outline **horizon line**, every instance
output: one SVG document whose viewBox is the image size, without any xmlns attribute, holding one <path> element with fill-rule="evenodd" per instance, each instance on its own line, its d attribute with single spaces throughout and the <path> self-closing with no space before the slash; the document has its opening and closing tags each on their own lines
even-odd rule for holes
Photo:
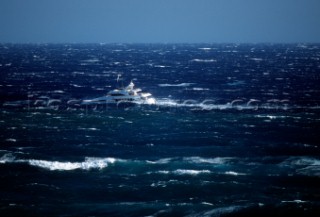
<svg viewBox="0 0 320 217">
<path fill-rule="evenodd" d="M 11 44 L 32 45 L 40 45 L 45 44 L 49 45 L 70 44 L 85 44 L 114 45 L 122 45 L 129 44 L 127 45 L 140 44 L 148 44 L 153 45 L 151 44 L 160 45 L 158 44 L 167 45 L 174 44 L 179 45 L 179 44 L 183 45 L 190 44 L 239 44 L 237 45 L 246 44 L 268 44 L 272 45 L 283 44 L 320 44 L 320 42 L 0 42 L 1 45 L 6 44 Z"/>
</svg>

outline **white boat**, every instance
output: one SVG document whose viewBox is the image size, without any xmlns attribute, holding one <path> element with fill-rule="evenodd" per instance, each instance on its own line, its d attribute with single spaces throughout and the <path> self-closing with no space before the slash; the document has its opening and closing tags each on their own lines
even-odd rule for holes
<svg viewBox="0 0 320 217">
<path fill-rule="evenodd" d="M 140 88 L 134 88 L 134 83 L 131 81 L 129 85 L 123 88 L 115 89 L 108 92 L 107 95 L 100 97 L 92 99 L 84 100 L 82 102 L 83 105 L 88 105 L 107 104 L 112 104 L 127 103 L 148 104 L 154 104 L 156 103 L 155 98 L 153 98 L 151 93 L 142 93 Z"/>
</svg>

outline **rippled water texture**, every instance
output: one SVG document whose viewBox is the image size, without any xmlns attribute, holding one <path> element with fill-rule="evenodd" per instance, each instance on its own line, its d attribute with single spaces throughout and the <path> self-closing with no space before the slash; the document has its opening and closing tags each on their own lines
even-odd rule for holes
<svg viewBox="0 0 320 217">
<path fill-rule="evenodd" d="M 320 216 L 320 152 L 319 148 L 320 116 L 320 45 L 316 44 L 115 44 L 25 44 L 1 44 L 0 49 L 0 196 L 0 216 L 7 216 L 273 216 Z M 144 103 L 125 105 L 81 105 L 82 100 L 103 96 L 111 89 L 128 84 L 131 80 L 144 91 L 152 93 L 156 100 L 155 106 Z M 122 80 L 116 81 L 120 73 Z"/>
</svg>

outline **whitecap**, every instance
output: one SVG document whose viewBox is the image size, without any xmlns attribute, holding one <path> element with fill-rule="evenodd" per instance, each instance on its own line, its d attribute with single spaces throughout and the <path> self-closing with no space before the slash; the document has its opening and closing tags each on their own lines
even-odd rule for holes
<svg viewBox="0 0 320 217">
<path fill-rule="evenodd" d="M 167 187 L 167 183 L 164 181 L 159 181 L 155 183 L 153 183 L 149 186 L 154 187 Z"/>
<path fill-rule="evenodd" d="M 161 99 L 157 99 L 156 104 L 156 105 L 163 106 L 177 106 L 180 104 L 176 101 L 171 99 L 165 98 Z"/>
<path fill-rule="evenodd" d="M 53 93 L 65 93 L 65 91 L 61 90 L 54 90 Z"/>
<path fill-rule="evenodd" d="M 71 73 L 75 74 L 73 75 L 78 75 L 76 74 L 80 75 L 84 75 L 86 73 L 82 72 L 75 71 Z"/>
<path fill-rule="evenodd" d="M 226 163 L 232 159 L 234 158 L 228 157 L 223 157 L 209 158 L 205 158 L 194 156 L 196 157 L 186 157 L 182 159 L 190 163 L 203 164 L 201 163 L 208 164 L 224 164 Z"/>
<path fill-rule="evenodd" d="M 149 160 L 145 161 L 150 164 L 167 164 L 171 162 L 172 158 L 162 158 L 164 159 L 160 159 L 156 161 L 147 161 Z"/>
<path fill-rule="evenodd" d="M 29 160 L 28 162 L 30 165 L 40 167 L 45 169 L 54 170 L 73 170 L 81 168 L 82 164 L 81 163 L 63 162 L 55 161 L 37 160 Z"/>
<path fill-rule="evenodd" d="M 263 61 L 263 59 L 261 58 L 249 58 L 252 60 L 258 62 Z"/>
<path fill-rule="evenodd" d="M 308 166 L 304 168 L 300 169 L 297 169 L 296 172 L 301 175 L 309 176 L 313 176 L 320 177 L 320 166 L 318 165 L 314 166 Z"/>
<path fill-rule="evenodd" d="M 191 175 L 193 176 L 201 174 L 205 174 L 212 173 L 208 170 L 199 170 L 183 169 L 178 169 L 174 171 L 173 170 L 173 174 L 180 175 Z"/>
<path fill-rule="evenodd" d="M 289 164 L 299 166 L 320 166 L 320 160 L 318 159 L 313 158 L 309 157 L 303 157 L 295 158 L 297 157 L 293 157 L 288 159 L 283 162 L 285 164 Z"/>
<path fill-rule="evenodd" d="M 214 48 L 205 47 L 201 47 L 203 48 L 198 48 L 198 49 L 206 51 L 211 50 Z"/>
<path fill-rule="evenodd" d="M 200 204 L 211 206 L 215 205 L 214 204 L 207 202 L 203 202 Z"/>
<path fill-rule="evenodd" d="M 7 153 L 3 155 L 0 159 L 0 163 L 4 164 L 6 163 L 10 163 L 15 161 L 15 155 L 14 157 L 11 153 Z"/>
<path fill-rule="evenodd" d="M 146 146 L 149 147 L 153 147 L 155 145 L 152 143 L 147 143 Z"/>
<path fill-rule="evenodd" d="M 200 214 L 195 216 L 198 216 L 208 217 L 211 216 L 221 216 L 238 211 L 243 208 L 246 208 L 243 206 L 231 206 L 227 207 L 221 207 L 217 208 L 207 211 L 200 213 L 198 213 Z"/>
<path fill-rule="evenodd" d="M 196 88 L 192 88 L 192 90 L 197 91 L 207 91 L 211 89 L 207 88 L 202 88 L 194 87 Z"/>
<path fill-rule="evenodd" d="M 196 83 L 187 83 L 173 84 L 169 84 L 165 83 L 167 84 L 158 84 L 159 87 L 187 87 L 192 85 Z"/>
<path fill-rule="evenodd" d="M 208 63 L 217 62 L 217 60 L 213 59 L 194 59 L 190 61 L 193 62 L 197 62 L 204 63 Z"/>
<path fill-rule="evenodd" d="M 275 119 L 277 118 L 277 116 L 271 115 L 255 115 L 254 117 L 260 118 L 264 118 Z"/>
<path fill-rule="evenodd" d="M 243 173 L 240 173 L 232 171 L 228 171 L 224 173 L 227 175 L 237 176 L 242 175 L 242 176 L 247 174 Z"/>
<path fill-rule="evenodd" d="M 161 171 L 157 171 L 157 173 L 162 174 L 169 174 L 170 172 L 171 171 L 163 170 L 159 170 Z"/>
<path fill-rule="evenodd" d="M 156 65 L 153 67 L 158 68 L 166 68 L 170 66 L 160 65 Z"/>
<path fill-rule="evenodd" d="M 90 128 L 84 128 L 78 127 L 79 130 L 92 131 L 99 131 L 100 129 L 92 127 Z"/>
<path fill-rule="evenodd" d="M 77 88 L 82 87 L 83 87 L 83 86 L 76 84 L 69 84 L 72 86 Z"/>
<path fill-rule="evenodd" d="M 109 164 L 113 164 L 118 160 L 114 158 L 99 158 L 87 157 L 84 162 L 64 162 L 56 161 L 38 160 L 32 159 L 27 161 L 29 165 L 38 167 L 51 170 L 60 170 L 64 171 L 80 169 L 86 170 L 95 169 L 101 169 L 106 168 Z M 21 161 L 19 162 L 24 161 L 26 160 L 20 160 Z"/>
<path fill-rule="evenodd" d="M 179 101 L 166 98 L 162 98 L 164 99 L 157 99 L 156 103 L 155 104 L 159 106 L 168 107 L 177 107 L 175 108 L 185 107 L 198 109 L 207 110 L 221 110 L 238 108 L 238 110 L 240 106 L 235 107 L 232 103 L 237 102 L 238 101 L 234 101 L 231 103 L 223 104 L 207 104 L 211 102 L 215 103 L 214 102 L 214 100 L 204 100 L 203 102 L 199 102 L 195 100 L 186 100 L 182 102 L 179 102 Z M 243 109 L 247 108 L 248 109 L 253 109 L 250 107 L 242 107 L 244 106 L 240 107 Z"/>
<path fill-rule="evenodd" d="M 309 157 L 303 157 L 295 158 L 297 157 L 294 157 L 290 158 L 281 163 L 280 166 L 285 167 L 289 166 L 295 168 L 296 168 L 296 173 L 301 175 L 310 176 L 315 176 L 320 177 L 320 160 L 318 159 L 313 158 Z"/>
<path fill-rule="evenodd" d="M 283 203 L 306 203 L 309 201 L 304 201 L 297 199 L 298 200 L 288 201 L 280 201 Z"/>
</svg>

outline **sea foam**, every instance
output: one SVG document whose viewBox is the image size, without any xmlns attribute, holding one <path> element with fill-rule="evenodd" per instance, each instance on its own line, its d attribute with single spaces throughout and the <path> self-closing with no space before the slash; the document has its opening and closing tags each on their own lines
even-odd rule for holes
<svg viewBox="0 0 320 217">
<path fill-rule="evenodd" d="M 193 175 L 193 176 L 201 174 L 205 174 L 212 173 L 208 170 L 199 170 L 183 169 L 178 169 L 174 171 L 173 170 L 173 174 L 180 175 Z"/>
<path fill-rule="evenodd" d="M 190 163 L 203 164 L 224 164 L 231 160 L 233 158 L 229 157 L 224 157 L 208 158 L 204 158 L 196 156 L 192 157 L 184 157 L 183 159 L 188 162 Z"/>
<path fill-rule="evenodd" d="M 43 168 L 45 169 L 54 170 L 70 170 L 81 169 L 85 170 L 96 169 L 101 169 L 106 168 L 109 164 L 113 164 L 118 160 L 114 158 L 92 158 L 86 157 L 84 162 L 64 162 L 54 161 L 40 160 L 36 160 L 32 159 L 27 161 L 30 165 Z M 120 158 L 119 161 L 121 161 Z"/>
<path fill-rule="evenodd" d="M 187 87 L 192 85 L 195 83 L 182 83 L 178 84 L 158 84 L 159 87 Z"/>
<path fill-rule="evenodd" d="M 104 158 L 86 157 L 84 161 L 81 162 L 59 161 L 40 160 L 36 159 L 16 159 L 16 157 L 10 153 L 7 153 L 0 158 L 0 163 L 4 164 L 9 163 L 26 163 L 32 166 L 39 167 L 45 169 L 51 170 L 52 171 L 57 170 L 66 171 L 80 169 L 84 170 L 97 169 L 101 169 L 106 168 L 109 164 L 113 164 L 116 162 L 125 162 L 125 160 L 113 158 L 110 157 Z"/>
</svg>

